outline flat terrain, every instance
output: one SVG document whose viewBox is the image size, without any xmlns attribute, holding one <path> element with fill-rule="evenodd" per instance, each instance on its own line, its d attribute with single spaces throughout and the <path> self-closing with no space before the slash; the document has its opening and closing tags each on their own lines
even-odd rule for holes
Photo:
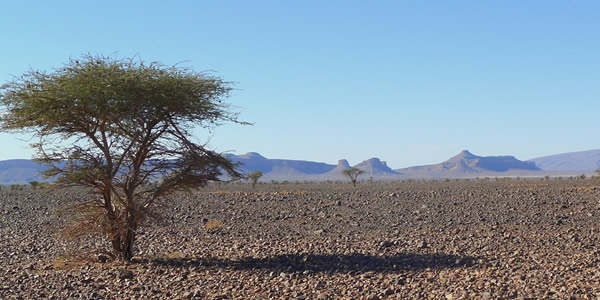
<svg viewBox="0 0 600 300">
<path fill-rule="evenodd" d="M 93 251 L 108 246 L 100 239 L 91 237 L 82 241 L 65 241 L 55 233 L 67 219 L 54 214 L 58 207 L 85 195 L 74 191 L 55 193 L 26 189 L 19 191 L 4 187 L 0 191 L 0 299 L 78 298 L 95 299 L 163 299 L 186 298 L 211 299 L 428 299 L 568 298 L 595 299 L 600 296 L 600 182 L 596 179 L 554 181 L 410 182 L 362 184 L 354 188 L 349 184 L 316 184 L 258 185 L 254 191 L 249 185 L 214 185 L 193 193 L 175 195 L 157 211 L 163 217 L 140 230 L 135 261 L 125 265 L 105 260 L 106 256 Z"/>
</svg>

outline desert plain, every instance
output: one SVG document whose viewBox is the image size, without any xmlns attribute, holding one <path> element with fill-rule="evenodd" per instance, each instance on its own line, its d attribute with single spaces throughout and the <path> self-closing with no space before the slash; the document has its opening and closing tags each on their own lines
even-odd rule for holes
<svg viewBox="0 0 600 300">
<path fill-rule="evenodd" d="M 50 191 L 30 188 L 14 189 L 5 186 L 0 189 L 0 299 L 545 299 L 599 299 L 600 293 L 600 179 L 545 180 L 413 181 L 359 184 L 355 187 L 348 183 L 258 184 L 254 190 L 247 184 L 213 184 L 197 191 L 176 193 L 155 209 L 157 217 L 138 230 L 136 256 L 128 263 L 114 261 L 101 250 L 108 250 L 108 243 L 100 237 L 90 236 L 76 240 L 67 240 L 57 232 L 69 221 L 69 215 L 57 214 L 57 210 L 90 195 L 78 190 Z"/>
</svg>

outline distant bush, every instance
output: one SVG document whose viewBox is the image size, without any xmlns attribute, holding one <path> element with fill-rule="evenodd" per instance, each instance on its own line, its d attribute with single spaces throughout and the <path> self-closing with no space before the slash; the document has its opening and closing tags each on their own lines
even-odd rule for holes
<svg viewBox="0 0 600 300">
<path fill-rule="evenodd" d="M 585 179 L 586 177 L 586 175 L 584 174 L 582 174 L 580 175 L 579 176 L 580 179 Z"/>
<path fill-rule="evenodd" d="M 12 184 L 11 186 L 10 184 L 10 189 L 13 190 L 23 190 L 23 185 L 17 184 Z"/>
<path fill-rule="evenodd" d="M 258 181 L 263 175 L 264 174 L 260 171 L 253 171 L 255 172 L 251 172 L 246 175 L 247 179 L 251 182 L 252 188 L 255 189 L 255 187 Z"/>
<path fill-rule="evenodd" d="M 39 187 L 40 183 L 37 181 L 30 181 L 29 183 L 31 188 L 36 189 Z"/>
</svg>

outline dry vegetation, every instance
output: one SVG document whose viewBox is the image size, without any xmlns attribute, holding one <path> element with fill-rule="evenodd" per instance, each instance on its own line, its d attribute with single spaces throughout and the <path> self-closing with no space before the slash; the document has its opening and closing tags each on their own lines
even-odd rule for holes
<svg viewBox="0 0 600 300">
<path fill-rule="evenodd" d="M 76 198 L 81 192 L 49 193 L 28 188 L 21 190 L 1 189 L 0 194 L 0 298 L 112 298 L 164 299 L 168 298 L 245 299 L 324 299 L 431 298 L 435 299 L 568 298 L 594 299 L 600 296 L 600 261 L 598 247 L 600 240 L 600 182 L 590 178 L 558 181 L 420 182 L 359 184 L 355 189 L 351 184 L 318 184 L 258 185 L 254 191 L 249 185 L 215 185 L 191 194 L 178 194 L 160 208 L 161 219 L 139 230 L 136 255 L 131 263 L 124 265 L 112 261 L 98 249 L 109 249 L 103 240 L 91 237 L 83 241 L 63 241 L 55 232 L 65 224 L 65 216 L 57 217 L 54 212 L 64 203 Z"/>
</svg>

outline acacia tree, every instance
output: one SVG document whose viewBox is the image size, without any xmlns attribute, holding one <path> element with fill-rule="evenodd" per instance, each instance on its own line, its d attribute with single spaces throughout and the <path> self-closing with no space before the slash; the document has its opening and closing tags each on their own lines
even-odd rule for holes
<svg viewBox="0 0 600 300">
<path fill-rule="evenodd" d="M 351 181 L 354 187 L 356 186 L 356 183 L 358 176 L 366 172 L 362 170 L 354 167 L 352 168 L 343 170 L 342 173 L 348 177 Z"/>
<path fill-rule="evenodd" d="M 219 153 L 206 149 L 204 145 L 194 141 L 192 131 L 198 128 L 211 129 L 223 122 L 246 124 L 238 120 L 238 114 L 231 111 L 230 105 L 223 102 L 231 90 L 231 84 L 217 77 L 176 66 L 168 67 L 158 63 L 145 63 L 135 58 L 127 59 L 88 55 L 79 60 L 71 59 L 68 64 L 51 72 L 30 71 L 0 87 L 0 103 L 3 107 L 0 123 L 0 130 L 31 133 L 34 140 L 35 159 L 49 166 L 44 175 L 53 178 L 55 187 L 80 186 L 91 188 L 93 192 L 89 199 L 84 199 L 76 206 L 81 226 L 86 226 L 104 235 L 110 240 L 115 258 L 128 260 L 132 258 L 136 230 L 154 204 L 176 190 L 200 187 L 211 181 L 219 181 L 222 175 L 232 178 L 242 177 L 233 163 Z"/>
<path fill-rule="evenodd" d="M 263 174 L 261 171 L 255 171 L 247 174 L 246 177 L 247 178 L 251 181 L 252 187 L 254 189 L 256 185 L 261 176 L 262 178 Z"/>
</svg>

